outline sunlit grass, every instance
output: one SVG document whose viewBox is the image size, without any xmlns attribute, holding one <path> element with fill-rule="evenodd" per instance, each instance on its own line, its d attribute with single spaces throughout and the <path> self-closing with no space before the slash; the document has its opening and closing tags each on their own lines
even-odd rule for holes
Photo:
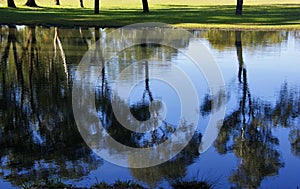
<svg viewBox="0 0 300 189">
<path fill-rule="evenodd" d="M 148 0 L 149 4 L 150 4 L 150 8 L 157 8 L 164 5 L 185 5 L 189 6 L 210 5 L 235 5 L 236 0 Z M 124 8 L 128 9 L 129 8 L 141 8 L 141 0 L 100 0 L 100 4 L 102 8 L 107 9 Z M 260 5 L 264 4 L 268 5 L 273 4 L 299 4 L 299 0 L 248 0 L 243 2 L 248 5 Z M 61 6 L 70 8 L 74 8 L 79 7 L 79 0 L 60 0 Z M 54 4 L 54 0 L 36 0 L 37 4 L 41 6 L 52 7 L 57 7 Z M 83 0 L 86 8 L 92 8 L 93 6 L 94 0 Z M 25 4 L 26 0 L 15 0 L 16 6 L 22 6 Z M 5 6 L 7 0 L 0 0 L 0 5 Z"/>
<path fill-rule="evenodd" d="M 0 24 L 36 24 L 53 25 L 73 27 L 74 26 L 85 26 L 118 27 L 130 24 L 144 22 L 162 22 L 172 24 L 176 26 L 188 28 L 223 28 L 232 29 L 236 28 L 243 29 L 300 29 L 300 0 L 273 0 L 252 0 L 244 1 L 244 14 L 241 16 L 235 16 L 235 4 L 236 0 L 193 0 L 189 1 L 183 0 L 149 0 L 150 10 L 150 14 L 142 14 L 142 10 L 141 0 L 100 0 L 101 8 L 100 15 L 93 15 L 93 0 L 84 0 L 85 9 L 79 8 L 79 0 L 60 0 L 61 6 L 54 5 L 54 0 L 35 0 L 41 8 L 29 8 L 24 6 L 25 0 L 15 0 L 18 9 L 6 8 L 6 0 L 0 0 Z"/>
</svg>

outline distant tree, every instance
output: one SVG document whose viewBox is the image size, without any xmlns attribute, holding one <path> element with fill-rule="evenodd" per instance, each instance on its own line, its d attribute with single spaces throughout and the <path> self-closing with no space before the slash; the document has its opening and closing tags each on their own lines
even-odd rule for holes
<svg viewBox="0 0 300 189">
<path fill-rule="evenodd" d="M 142 0 L 143 10 L 144 13 L 149 13 L 149 9 L 148 2 L 147 0 Z"/>
<path fill-rule="evenodd" d="M 60 5 L 60 0 L 55 0 L 55 4 L 58 5 Z"/>
<path fill-rule="evenodd" d="M 234 14 L 238 15 L 242 15 L 243 1 L 244 0 L 237 0 L 236 9 L 236 13 Z"/>
<path fill-rule="evenodd" d="M 14 0 L 7 0 L 7 3 L 8 7 L 15 8 L 16 8 L 16 6 L 14 2 Z"/>
<path fill-rule="evenodd" d="M 80 0 L 80 7 L 83 8 L 84 8 L 83 1 L 84 0 Z"/>
<path fill-rule="evenodd" d="M 99 1 L 101 0 L 95 0 L 94 3 L 94 14 L 99 14 L 99 6 L 100 2 Z"/>
<path fill-rule="evenodd" d="M 38 7 L 38 6 L 35 1 L 36 0 L 27 0 L 27 1 L 25 5 L 31 7 Z"/>
</svg>

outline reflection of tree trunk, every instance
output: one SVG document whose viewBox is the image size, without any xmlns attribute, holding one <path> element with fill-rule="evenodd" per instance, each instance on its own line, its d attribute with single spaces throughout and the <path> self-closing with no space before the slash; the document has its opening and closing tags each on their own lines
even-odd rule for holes
<svg viewBox="0 0 300 189">
<path fill-rule="evenodd" d="M 79 28 L 79 32 L 84 44 L 86 45 L 86 49 L 89 49 L 89 45 L 88 44 L 87 39 L 84 35 L 81 28 Z"/>
<path fill-rule="evenodd" d="M 30 103 L 32 108 L 32 114 L 35 115 L 36 118 L 39 124 L 41 123 L 40 117 L 39 115 L 39 111 L 35 103 L 34 99 L 33 84 L 32 86 L 33 81 L 32 81 L 34 69 L 34 65 L 36 65 L 37 68 L 39 65 L 39 54 L 37 45 L 36 34 L 36 30 L 35 26 L 29 26 L 29 33 L 27 41 L 27 43 L 25 46 L 23 54 L 22 52 L 22 56 L 21 61 L 23 58 L 24 55 L 25 57 L 26 53 L 28 53 L 29 61 L 28 59 L 29 67 L 29 74 L 28 87 L 30 99 Z"/>
<path fill-rule="evenodd" d="M 100 27 L 95 27 L 95 48 L 96 46 L 94 53 L 94 61 L 98 62 L 96 63 L 101 63 L 102 71 L 101 69 L 102 75 L 102 84 L 101 89 L 102 95 L 106 97 L 106 93 L 107 94 L 105 90 L 106 90 L 107 82 L 105 76 L 105 69 L 104 60 L 102 52 L 102 49 L 100 47 Z"/>
<path fill-rule="evenodd" d="M 238 15 L 242 15 L 243 1 L 244 0 L 237 0 L 236 9 L 236 13 L 234 14 Z"/>
<path fill-rule="evenodd" d="M 15 8 L 16 8 L 16 6 L 14 2 L 14 0 L 7 0 L 7 3 L 8 7 Z"/>
<path fill-rule="evenodd" d="M 16 66 L 17 74 L 17 80 L 21 82 L 22 83 L 23 83 L 23 79 L 22 64 L 22 60 L 19 61 L 18 56 L 16 44 L 17 40 L 16 39 L 16 34 L 17 30 L 15 26 L 9 26 L 8 45 L 9 43 L 8 47 L 9 49 L 11 43 L 13 48 L 13 53 L 14 61 Z"/>
<path fill-rule="evenodd" d="M 27 1 L 25 5 L 31 7 L 38 7 L 38 6 L 35 1 L 36 0 L 27 0 Z"/>
<path fill-rule="evenodd" d="M 99 14 L 99 5 L 100 7 L 99 3 L 100 5 L 99 1 L 101 0 L 95 0 L 94 3 L 94 14 Z"/>
<path fill-rule="evenodd" d="M 20 93 L 19 93 L 21 98 L 18 98 L 19 101 L 20 99 L 20 108 L 22 111 L 23 107 L 23 103 L 25 95 L 24 79 L 23 72 L 22 62 L 23 60 L 18 58 L 17 45 L 17 41 L 16 36 L 17 30 L 16 26 L 9 26 L 8 42 L 8 46 L 7 44 L 8 49 L 5 49 L 5 54 L 7 53 L 7 55 L 6 55 L 8 59 L 9 53 L 9 49 L 12 44 L 14 62 L 16 67 L 17 76 L 17 80 L 18 82 L 16 83 L 18 88 L 20 87 Z M 24 120 L 28 119 L 22 115 L 24 114 L 20 114 L 21 118 L 19 119 Z M 17 105 L 16 103 L 14 108 L 17 109 Z M 14 96 L 15 99 L 13 100 L 17 100 L 16 96 Z M 5 56 L 4 58 L 6 58 Z"/>
<path fill-rule="evenodd" d="M 22 60 L 19 61 L 18 59 L 18 55 L 17 50 L 15 38 L 14 38 L 12 42 L 13 50 L 13 54 L 16 67 L 17 73 L 17 79 L 19 82 L 20 80 L 22 84 L 23 83 L 23 79 L 22 64 Z"/>
<path fill-rule="evenodd" d="M 238 76 L 239 80 L 239 82 L 242 82 L 241 79 L 243 69 L 244 65 L 242 51 L 241 33 L 241 31 L 235 31 L 235 43 L 237 54 L 239 66 Z"/>
<path fill-rule="evenodd" d="M 6 67 L 8 66 L 6 66 L 9 54 L 10 45 L 10 41 L 8 40 L 7 39 L 7 44 L 4 49 L 4 52 L 1 59 L 0 66 L 1 64 L 2 80 L 2 89 L 3 99 L 6 99 L 6 76 L 5 78 L 6 71 Z M 6 105 L 4 105 L 8 102 L 4 100 L 3 103 L 4 103 L 3 106 L 6 107 Z"/>
<path fill-rule="evenodd" d="M 146 93 L 148 93 L 150 101 L 151 102 L 153 101 L 153 97 L 151 91 L 150 92 L 149 81 L 149 64 L 147 59 L 144 59 L 145 67 L 145 91 L 143 95 L 143 98 L 145 98 Z M 142 47 L 142 52 L 144 55 L 142 56 L 146 55 L 146 48 L 148 47 Z"/>
<path fill-rule="evenodd" d="M 57 27 L 55 27 L 54 43 L 55 58 L 56 56 L 56 51 L 57 47 L 56 46 L 56 41 L 60 50 L 63 63 L 64 69 L 66 75 L 67 81 L 68 79 L 68 70 L 67 66 L 66 57 L 63 49 L 62 44 L 59 38 L 58 34 Z"/>
<path fill-rule="evenodd" d="M 80 7 L 83 8 L 84 8 L 83 0 L 80 0 Z"/>
<path fill-rule="evenodd" d="M 141 40 L 142 59 L 144 61 L 145 65 L 145 91 L 143 95 L 143 98 L 145 98 L 146 93 L 148 93 L 150 100 L 150 101 L 154 101 L 153 100 L 152 94 L 149 87 L 149 66 L 147 58 L 147 43 L 146 38 L 147 34 L 147 30 L 143 30 L 143 32 L 142 36 L 143 36 Z"/>
<path fill-rule="evenodd" d="M 148 13 L 149 11 L 148 1 L 146 0 L 142 0 L 143 10 L 144 13 Z"/>
<path fill-rule="evenodd" d="M 96 42 L 100 39 L 100 28 L 99 27 L 95 27 L 95 42 Z M 96 44 L 96 47 L 98 44 L 98 46 L 101 44 L 97 43 Z"/>
<path fill-rule="evenodd" d="M 56 44 L 57 39 L 56 41 L 57 35 L 57 28 L 55 28 L 54 35 L 53 44 L 54 42 L 53 46 L 54 44 L 54 59 L 56 59 L 57 55 L 57 42 Z"/>
<path fill-rule="evenodd" d="M 38 67 L 38 49 L 36 47 L 36 37 L 35 28 L 34 26 L 30 26 L 30 33 L 31 37 L 30 42 L 31 46 L 30 44 L 31 51 L 30 49 L 30 62 L 35 62 Z M 36 50 L 36 54 L 35 53 Z M 36 57 L 34 56 L 36 55 Z"/>
<path fill-rule="evenodd" d="M 244 64 L 242 49 L 241 31 L 235 31 L 235 43 L 237 54 L 239 66 L 238 76 L 239 80 L 239 82 L 243 84 L 243 96 L 241 102 L 241 109 L 243 117 L 243 125 L 247 124 L 246 123 L 246 114 L 245 112 L 246 108 L 246 104 L 247 98 L 248 96 L 249 108 L 249 115 L 253 115 L 252 107 L 252 103 L 251 96 L 248 86 L 247 77 L 247 71 Z"/>
</svg>

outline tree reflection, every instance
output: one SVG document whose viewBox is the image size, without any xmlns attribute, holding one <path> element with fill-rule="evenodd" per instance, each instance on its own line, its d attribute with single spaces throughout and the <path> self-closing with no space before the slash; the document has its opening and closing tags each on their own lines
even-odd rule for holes
<svg viewBox="0 0 300 189">
<path fill-rule="evenodd" d="M 145 133 L 139 133 L 133 132 L 123 127 L 116 118 L 112 109 L 111 100 L 118 105 L 118 111 L 125 114 L 120 116 L 127 117 L 124 110 L 128 107 L 128 103 L 116 95 L 112 95 L 112 91 L 109 85 L 113 81 L 109 81 L 107 74 L 110 70 L 110 65 L 103 69 L 99 89 L 96 93 L 96 105 L 98 113 L 103 125 L 111 137 L 112 137 L 119 142 L 128 146 L 143 148 L 156 146 L 163 142 L 171 136 L 175 130 L 177 126 L 164 122 L 160 125 L 156 125 L 156 122 L 151 122 L 154 126 L 155 130 Z M 155 96 L 151 91 L 156 88 L 151 84 L 150 65 L 148 61 L 153 57 L 155 57 L 161 60 L 165 57 L 172 57 L 168 55 L 174 53 L 174 49 L 169 49 L 156 44 L 147 44 L 142 41 L 140 45 L 128 49 L 120 54 L 117 62 L 122 63 L 119 67 L 114 69 L 120 72 L 125 68 L 134 62 L 141 62 L 133 68 L 137 70 L 130 70 L 134 73 L 137 73 L 134 77 L 138 77 L 140 74 L 144 81 L 143 86 L 144 88 L 142 96 L 136 98 L 140 99 L 135 99 L 135 103 L 129 105 L 130 111 L 135 119 L 142 121 L 149 120 L 152 115 L 157 115 L 158 117 L 160 107 L 159 103 L 155 104 Z M 131 168 L 130 170 L 132 175 L 138 180 L 146 183 L 151 187 L 155 187 L 158 183 L 164 179 L 171 181 L 185 176 L 187 171 L 187 166 L 193 163 L 196 158 L 200 155 L 198 150 L 201 140 L 201 133 L 196 133 L 193 137 L 188 146 L 180 153 L 171 160 L 161 165 L 149 168 L 135 169 Z M 128 159 L 130 165 L 134 165 L 135 158 L 130 156 Z M 151 67 L 159 67 L 163 65 L 157 64 L 158 65 L 151 64 Z M 160 156 L 166 156 L 165 152 L 160 152 Z M 186 125 L 185 129 L 189 129 L 189 125 Z M 130 78 L 126 78 L 126 81 L 129 82 Z M 149 157 L 154 156 L 153 154 L 149 154 Z M 143 36 L 148 36 L 145 32 Z M 124 59 L 120 59 L 120 57 L 124 57 Z"/>
<path fill-rule="evenodd" d="M 3 35 L 5 47 L 1 60 L 1 85 L 0 101 L 1 105 L 0 112 L 0 142 L 1 148 L 0 157 L 2 161 L 1 169 L 4 173 L 4 178 L 17 186 L 26 182 L 36 180 L 54 177 L 67 178 L 80 178 L 99 166 L 101 161 L 93 155 L 91 150 L 85 144 L 76 128 L 71 109 L 71 91 L 68 85 L 68 81 L 65 75 L 64 61 L 61 63 L 59 59 L 53 59 L 54 56 L 52 47 L 46 44 L 50 42 L 55 43 L 48 36 L 54 36 L 58 29 L 40 30 L 40 27 L 27 27 L 18 29 L 14 26 L 9 26 L 7 35 Z M 60 50 L 63 50 L 61 44 Z"/>
<path fill-rule="evenodd" d="M 146 134 L 139 133 L 133 132 L 123 127 L 118 121 L 113 112 L 112 108 L 111 101 L 114 101 L 118 106 L 118 110 L 122 115 L 120 116 L 127 117 L 127 115 L 125 112 L 128 106 L 126 102 L 122 99 L 117 96 L 111 94 L 111 87 L 107 84 L 112 82 L 109 82 L 107 77 L 105 77 L 105 68 L 102 71 L 102 76 L 101 87 L 100 85 L 101 91 L 96 91 L 96 104 L 100 118 L 104 126 L 112 137 L 119 142 L 128 146 L 137 147 L 149 147 L 160 143 L 166 140 L 175 130 L 175 126 L 171 124 L 164 122 L 160 125 L 154 122 L 150 122 L 152 123 L 156 129 L 150 132 L 150 137 Z M 152 113 L 159 116 L 159 110 L 161 107 L 160 103 L 153 102 L 154 97 L 153 96 L 151 90 L 149 71 L 149 65 L 147 59 L 156 55 L 159 50 L 153 50 L 161 47 L 151 45 L 149 46 L 144 46 L 143 44 L 135 47 L 135 51 L 141 50 L 138 57 L 132 55 L 132 58 L 138 61 L 143 61 L 138 67 L 138 69 L 144 66 L 144 72 L 139 72 L 144 74 L 144 91 L 140 101 L 139 101 L 134 104 L 130 105 L 130 110 L 134 118 L 141 121 L 145 121 L 149 119 Z M 130 59 L 125 60 L 130 63 Z M 148 53 L 148 47 L 151 50 Z M 132 120 L 128 120 L 129 122 Z"/>
<path fill-rule="evenodd" d="M 193 163 L 199 156 L 200 155 L 198 150 L 201 140 L 201 134 L 197 133 L 193 136 L 193 137 L 191 141 L 189 143 L 180 153 L 170 160 L 165 163 L 162 164 L 157 166 L 146 168 L 137 169 L 131 168 L 130 170 L 131 174 L 134 178 L 147 184 L 151 188 L 155 188 L 159 182 L 166 180 L 170 183 L 174 182 L 175 180 L 180 179 L 185 177 L 187 173 L 187 167 Z"/>
<path fill-rule="evenodd" d="M 83 141 L 73 118 L 71 95 L 71 85 L 74 68 L 80 61 L 83 55 L 92 43 L 99 40 L 105 41 L 105 48 L 119 48 L 118 42 L 122 40 L 122 33 L 112 41 L 103 38 L 98 27 L 88 30 L 75 29 L 69 30 L 58 28 L 41 29 L 40 27 L 30 27 L 18 28 L 14 26 L 1 27 L 0 96 L 0 145 L 1 171 L 4 178 L 16 185 L 29 181 L 52 177 L 73 178 L 79 179 L 100 166 L 102 162 L 96 157 Z M 238 62 L 238 84 L 241 89 L 237 101 L 237 108 L 227 115 L 214 146 L 220 154 L 233 153 L 240 159 L 240 163 L 229 178 L 230 182 L 240 188 L 258 188 L 265 177 L 278 174 L 279 169 L 283 166 L 277 147 L 279 143 L 278 139 L 272 135 L 272 127 L 277 126 L 286 127 L 291 129 L 289 137 L 292 152 L 296 157 L 300 157 L 300 131 L 297 119 L 300 113 L 300 92 L 296 90 L 291 90 L 287 83 L 282 86 L 275 106 L 252 97 L 248 82 L 248 75 L 243 56 L 243 45 L 250 47 L 280 43 L 288 37 L 286 32 L 229 32 L 208 30 L 200 33 L 210 41 L 213 47 L 222 50 L 228 47 L 235 46 Z M 175 126 L 164 122 L 161 127 L 147 134 L 132 132 L 123 127 L 117 120 L 113 112 L 111 102 L 116 101 L 120 110 L 128 108 L 128 103 L 117 96 L 112 95 L 111 85 L 116 76 L 133 62 L 143 62 L 135 67 L 136 72 L 144 78 L 143 88 L 144 92 L 139 103 L 130 104 L 130 109 L 135 118 L 141 121 L 148 120 L 151 114 L 149 107 L 155 97 L 154 87 L 149 79 L 150 75 L 149 70 L 152 65 L 147 60 L 154 57 L 162 61 L 169 61 L 178 52 L 174 49 L 167 48 L 152 44 L 148 46 L 143 44 L 133 48 L 129 48 L 113 62 L 102 68 L 102 73 L 96 93 L 96 101 L 97 113 L 109 135 L 121 143 L 133 147 L 147 147 L 154 146 L 163 142 L 174 133 Z M 198 148 L 201 141 L 201 134 L 196 133 L 187 147 L 171 160 L 159 166 L 143 169 L 130 169 L 132 176 L 138 180 L 145 182 L 151 187 L 156 187 L 158 183 L 165 179 L 170 182 L 174 179 L 186 176 L 188 166 L 192 164 L 199 155 Z M 224 93 L 220 92 L 215 97 L 206 96 L 200 112 L 204 115 L 224 102 Z M 175 43 L 183 48 L 188 46 L 190 39 L 183 37 Z M 103 56 L 99 50 L 100 42 L 96 47 L 93 59 L 99 59 Z M 158 65 L 158 70 L 167 70 L 169 65 Z M 130 34 L 134 40 L 138 34 L 133 30 Z M 166 35 L 163 40 L 169 40 L 173 38 Z M 129 159 L 129 164 L 134 164 L 134 158 Z M 176 31 L 170 34 L 176 36 Z M 158 104 L 154 111 L 160 108 Z"/>
<path fill-rule="evenodd" d="M 243 43 L 247 48 L 248 49 L 255 49 L 272 45 L 280 44 L 284 41 L 288 39 L 288 32 L 280 31 L 244 31 L 240 34 L 243 39 Z M 211 30 L 208 30 L 204 32 L 199 32 L 195 34 L 198 37 L 204 38 L 208 40 L 210 45 L 215 49 L 222 51 L 231 48 L 235 48 L 236 36 L 236 31 Z"/>
<path fill-rule="evenodd" d="M 272 110 L 272 115 L 271 119 L 273 124 L 276 126 L 280 126 L 286 128 L 290 128 L 289 141 L 290 141 L 292 154 L 299 158 L 300 158 L 300 128 L 299 121 L 300 113 L 300 89 L 298 88 L 292 88 L 291 90 L 286 82 L 285 84 L 283 84 L 279 93 L 277 101 L 273 111 Z"/>
<path fill-rule="evenodd" d="M 258 188 L 260 185 L 262 180 L 267 176 L 277 175 L 279 170 L 283 165 L 280 159 L 280 155 L 276 147 L 279 143 L 278 139 L 273 136 L 271 130 L 272 125 L 267 121 L 271 119 L 269 106 L 258 100 L 254 101 L 251 96 L 250 90 L 248 86 L 247 77 L 247 72 L 243 58 L 242 47 L 241 32 L 236 30 L 235 35 L 235 43 L 239 65 L 238 76 L 242 91 L 238 109 L 226 116 L 218 137 L 215 142 L 215 146 L 219 153 L 224 154 L 232 151 L 237 157 L 241 159 L 241 162 L 237 169 L 232 174 L 228 179 L 239 188 Z"/>
<path fill-rule="evenodd" d="M 291 145 L 291 150 L 293 155 L 299 158 L 300 158 L 300 129 L 294 129 L 292 130 L 291 130 L 289 138 Z"/>
</svg>

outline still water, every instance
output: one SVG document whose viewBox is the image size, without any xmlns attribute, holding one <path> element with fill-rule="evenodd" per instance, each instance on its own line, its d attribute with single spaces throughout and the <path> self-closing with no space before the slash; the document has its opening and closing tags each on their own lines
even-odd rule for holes
<svg viewBox="0 0 300 189">
<path fill-rule="evenodd" d="M 196 131 L 188 145 L 177 155 L 163 164 L 154 167 L 139 169 L 121 167 L 108 162 L 100 157 L 86 144 L 77 127 L 72 110 L 72 89 L 81 59 L 97 40 L 101 40 L 106 48 L 118 48 L 121 35 L 116 35 L 114 40 L 106 40 L 106 36 L 114 29 L 100 29 L 96 28 L 82 29 L 78 28 L 74 29 L 19 26 L 1 26 L 0 33 L 0 188 L 20 188 L 22 184 L 43 179 L 60 178 L 64 183 L 80 186 L 89 186 L 98 181 L 114 182 L 118 180 L 133 180 L 147 187 L 153 188 L 161 186 L 167 188 L 176 180 L 205 180 L 215 184 L 217 188 L 295 188 L 300 187 L 300 70 L 300 31 L 238 31 L 206 30 L 190 31 L 196 40 L 185 37 L 176 42 L 180 48 L 176 49 L 161 45 L 139 45 L 125 49 L 113 57 L 99 73 L 94 97 L 97 116 L 110 136 L 119 142 L 128 146 L 139 148 L 154 147 L 171 137 L 181 119 L 182 99 L 174 87 L 157 78 L 162 77 L 176 80 L 174 69 L 178 68 L 186 73 L 198 94 L 199 107 L 196 109 L 199 120 Z M 203 43 L 214 58 L 224 78 L 226 88 L 220 88 L 218 93 L 211 95 L 205 76 L 182 52 L 196 43 Z M 159 127 L 145 134 L 136 133 L 124 128 L 114 114 L 112 103 L 116 103 L 121 113 L 128 108 L 137 121 L 149 120 L 151 109 L 150 102 L 159 102 L 153 105 L 158 115 L 161 109 L 168 109 Z M 226 110 L 223 124 L 219 126 L 219 134 L 210 148 L 205 153 L 199 153 L 204 132 L 212 113 L 222 106 L 226 106 Z M 108 147 L 104 147 L 109 157 L 120 153 Z M 86 132 L 96 133 L 98 129 L 91 126 Z M 121 93 L 130 87 L 130 96 Z M 127 164 L 135 164 L 134 160 L 127 157 Z M 188 133 L 189 127 L 188 122 L 185 126 Z M 119 159 L 125 159 L 120 154 Z"/>
</svg>

